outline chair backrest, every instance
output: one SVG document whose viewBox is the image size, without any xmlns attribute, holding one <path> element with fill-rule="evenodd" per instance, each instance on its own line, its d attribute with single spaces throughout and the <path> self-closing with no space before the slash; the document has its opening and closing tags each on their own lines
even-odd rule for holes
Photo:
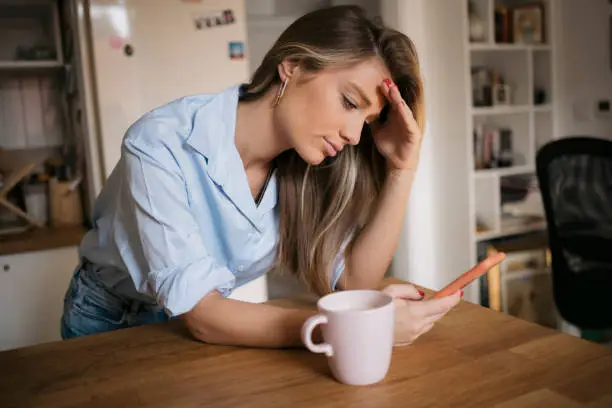
<svg viewBox="0 0 612 408">
<path fill-rule="evenodd" d="M 600 329 L 612 327 L 612 141 L 580 136 L 555 140 L 545 145 L 538 151 L 536 159 L 537 174 L 546 216 L 550 250 L 552 259 L 553 289 L 556 306 L 561 316 L 567 321 L 583 329 Z"/>
</svg>

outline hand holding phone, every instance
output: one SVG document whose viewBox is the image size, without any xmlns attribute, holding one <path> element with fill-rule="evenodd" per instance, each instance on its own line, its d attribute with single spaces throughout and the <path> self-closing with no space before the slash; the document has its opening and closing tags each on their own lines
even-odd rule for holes
<svg viewBox="0 0 612 408">
<path fill-rule="evenodd" d="M 438 298 L 450 295 L 463 288 L 501 262 L 505 259 L 505 254 L 500 252 L 490 256 L 471 269 L 460 276 L 441 290 L 430 297 L 432 298 Z"/>
</svg>

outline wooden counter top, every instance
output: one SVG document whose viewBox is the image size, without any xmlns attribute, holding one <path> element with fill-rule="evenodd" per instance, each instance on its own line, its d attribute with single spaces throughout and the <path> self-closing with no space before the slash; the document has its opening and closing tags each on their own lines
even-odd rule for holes
<svg viewBox="0 0 612 408">
<path fill-rule="evenodd" d="M 412 345 L 395 349 L 389 374 L 382 383 L 365 387 L 352 387 L 339 384 L 330 376 L 325 358 L 300 349 L 266 350 L 205 345 L 192 339 L 178 320 L 0 353 L 0 407 L 17 407 L 266 407 L 316 408 L 339 407 L 488 407 L 504 408 L 511 407 L 612 407 L 612 350 L 468 303 L 463 302 L 431 330 Z"/>
<path fill-rule="evenodd" d="M 70 246 L 78 246 L 87 231 L 84 227 L 78 227 L 55 228 L 33 229 L 24 233 L 0 236 L 0 256 L 5 255 L 9 255 L 27 252 L 53 249 Z"/>
</svg>

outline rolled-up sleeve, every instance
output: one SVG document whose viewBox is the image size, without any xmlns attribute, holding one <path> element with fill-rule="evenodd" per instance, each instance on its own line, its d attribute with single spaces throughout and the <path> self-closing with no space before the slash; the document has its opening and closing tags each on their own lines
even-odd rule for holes
<svg viewBox="0 0 612 408">
<path fill-rule="evenodd" d="M 172 132 L 176 130 L 165 128 L 163 123 L 153 123 L 130 130 L 131 136 L 124 141 L 122 150 L 125 176 L 124 192 L 129 203 L 130 214 L 122 214 L 128 229 L 133 235 L 132 250 L 136 249 L 138 261 L 142 273 L 147 277 L 148 290 L 153 292 L 158 302 L 170 316 L 176 316 L 189 311 L 205 296 L 215 289 L 225 296 L 229 295 L 235 284 L 235 277 L 227 267 L 218 264 L 206 249 L 196 221 L 190 211 L 188 190 L 180 168 L 174 157 L 172 148 L 164 138 L 164 132 Z M 170 136 L 167 140 L 176 140 Z M 137 134 L 145 132 L 154 134 Z"/>
</svg>

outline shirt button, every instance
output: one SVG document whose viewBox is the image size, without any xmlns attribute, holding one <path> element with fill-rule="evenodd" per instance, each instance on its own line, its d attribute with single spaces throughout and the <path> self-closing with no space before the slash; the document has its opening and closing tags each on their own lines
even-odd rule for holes
<svg viewBox="0 0 612 408">
<path fill-rule="evenodd" d="M 242 265 L 238 265 L 237 270 L 241 272 L 243 272 L 245 269 L 244 265 L 240 264 Z"/>
</svg>

